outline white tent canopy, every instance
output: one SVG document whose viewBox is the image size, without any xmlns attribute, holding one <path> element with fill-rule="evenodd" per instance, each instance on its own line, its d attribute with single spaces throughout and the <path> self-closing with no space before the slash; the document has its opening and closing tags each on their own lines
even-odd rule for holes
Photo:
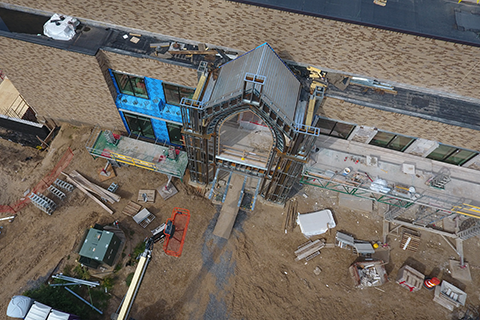
<svg viewBox="0 0 480 320">
<path fill-rule="evenodd" d="M 24 296 L 14 296 L 11 300 L 8 306 L 7 311 L 6 313 L 8 317 L 16 318 L 20 318 L 23 319 L 26 315 L 30 309 L 34 301 L 34 300 L 28 297 Z"/>
</svg>

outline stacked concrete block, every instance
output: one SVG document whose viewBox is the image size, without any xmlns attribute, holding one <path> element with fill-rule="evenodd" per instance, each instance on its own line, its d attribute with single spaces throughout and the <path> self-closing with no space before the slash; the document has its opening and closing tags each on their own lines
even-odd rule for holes
<svg viewBox="0 0 480 320">
<path fill-rule="evenodd" d="M 407 289 L 411 292 L 414 292 L 420 290 L 423 284 L 424 277 L 425 277 L 422 273 L 407 265 L 405 265 L 398 271 L 396 283 Z"/>
</svg>

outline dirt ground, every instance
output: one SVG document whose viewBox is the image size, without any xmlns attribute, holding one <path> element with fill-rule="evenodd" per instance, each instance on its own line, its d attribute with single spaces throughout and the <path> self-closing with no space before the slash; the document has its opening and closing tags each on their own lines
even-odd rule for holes
<svg viewBox="0 0 480 320">
<path fill-rule="evenodd" d="M 0 139 L 0 204 L 15 203 L 46 174 L 52 169 L 68 147 L 72 148 L 75 157 L 65 171 L 77 170 L 91 181 L 106 187 L 113 181 L 120 185 L 118 193 L 123 200 L 111 206 L 115 213 L 110 215 L 76 188 L 50 217 L 30 204 L 20 212 L 12 223 L 1 221 L 0 248 L 0 319 L 5 318 L 6 309 L 11 297 L 46 281 L 52 272 L 61 271 L 62 265 L 75 263 L 77 249 L 86 229 L 96 223 L 110 224 L 117 219 L 127 236 L 125 263 L 134 246 L 151 234 L 150 230 L 164 222 L 170 216 L 174 206 L 190 209 L 191 217 L 182 256 L 178 258 L 165 255 L 160 244 L 154 246 L 153 255 L 131 313 L 135 319 L 404 319 L 457 319 L 453 313 L 433 301 L 433 292 L 425 289 L 412 293 L 394 283 L 397 271 L 406 261 L 422 269 L 427 275 L 433 273 L 462 287 L 468 294 L 467 304 L 479 306 L 480 262 L 480 244 L 476 237 L 464 243 L 466 258 L 470 264 L 473 281 L 461 283 L 451 278 L 447 259 L 456 258 L 455 253 L 440 236 L 422 232 L 420 248 L 414 253 L 400 249 L 400 236 L 389 236 L 390 260 L 387 269 L 390 281 L 379 288 L 355 289 L 347 268 L 357 257 L 349 250 L 337 248 L 324 248 L 320 255 L 307 263 L 294 261 L 294 250 L 306 240 L 298 228 L 286 234 L 283 229 L 285 209 L 265 204 L 258 200 L 254 212 L 240 212 L 231 237 L 227 240 L 214 237 L 212 233 L 220 208 L 179 180 L 173 180 L 180 193 L 165 201 L 157 195 L 156 202 L 145 205 L 157 218 L 145 229 L 139 226 L 132 219 L 120 213 L 129 200 L 136 200 L 139 189 L 153 189 L 165 183 L 167 179 L 164 175 L 133 167 L 121 167 L 116 170 L 118 176 L 103 183 L 99 183 L 97 171 L 105 165 L 105 160 L 92 158 L 84 147 L 92 128 L 64 125 L 48 150 L 43 152 Z M 305 185 L 296 196 L 300 213 L 327 208 L 332 209 L 338 226 L 332 232 L 315 238 L 326 238 L 328 243 L 333 243 L 335 231 L 342 230 L 353 234 L 360 240 L 381 241 L 382 225 L 378 212 L 365 212 L 338 207 L 338 194 Z M 131 266 L 125 266 L 118 273 L 108 310 L 103 310 L 107 320 L 116 309 L 127 290 L 124 278 L 135 269 Z M 318 266 L 322 272 L 316 276 L 313 271 Z"/>
</svg>

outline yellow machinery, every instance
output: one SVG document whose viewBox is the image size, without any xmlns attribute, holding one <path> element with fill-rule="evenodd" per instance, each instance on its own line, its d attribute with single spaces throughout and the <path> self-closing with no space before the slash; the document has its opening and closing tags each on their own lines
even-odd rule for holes
<svg viewBox="0 0 480 320">
<path fill-rule="evenodd" d="M 149 262 L 151 259 L 154 240 L 151 238 L 147 240 L 146 245 L 145 251 L 140 255 L 139 261 L 133 277 L 123 301 L 120 310 L 117 315 L 116 320 L 125 320 L 129 319 L 129 314 L 133 305 L 134 301 L 143 279 L 146 270 Z"/>
</svg>

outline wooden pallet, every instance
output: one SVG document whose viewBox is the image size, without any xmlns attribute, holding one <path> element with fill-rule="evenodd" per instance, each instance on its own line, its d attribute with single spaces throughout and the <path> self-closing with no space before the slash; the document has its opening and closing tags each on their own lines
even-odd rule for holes
<svg viewBox="0 0 480 320">
<path fill-rule="evenodd" d="M 138 194 L 137 201 L 145 202 L 143 196 L 143 194 L 146 194 L 147 200 L 146 202 L 154 202 L 155 200 L 155 196 L 156 190 L 139 190 Z"/>
<path fill-rule="evenodd" d="M 417 252 L 420 244 L 420 237 L 416 235 L 407 232 L 403 232 L 402 239 L 400 244 L 400 248 L 404 250 L 408 250 L 413 252 Z"/>
<path fill-rule="evenodd" d="M 129 216 L 133 217 L 134 216 L 141 210 L 142 206 L 132 201 L 129 201 L 129 202 L 125 208 L 123 209 L 122 213 Z"/>
<path fill-rule="evenodd" d="M 134 216 L 132 217 L 136 223 L 143 227 L 144 228 L 150 224 L 155 218 L 156 217 L 145 208 L 138 213 Z"/>
</svg>

